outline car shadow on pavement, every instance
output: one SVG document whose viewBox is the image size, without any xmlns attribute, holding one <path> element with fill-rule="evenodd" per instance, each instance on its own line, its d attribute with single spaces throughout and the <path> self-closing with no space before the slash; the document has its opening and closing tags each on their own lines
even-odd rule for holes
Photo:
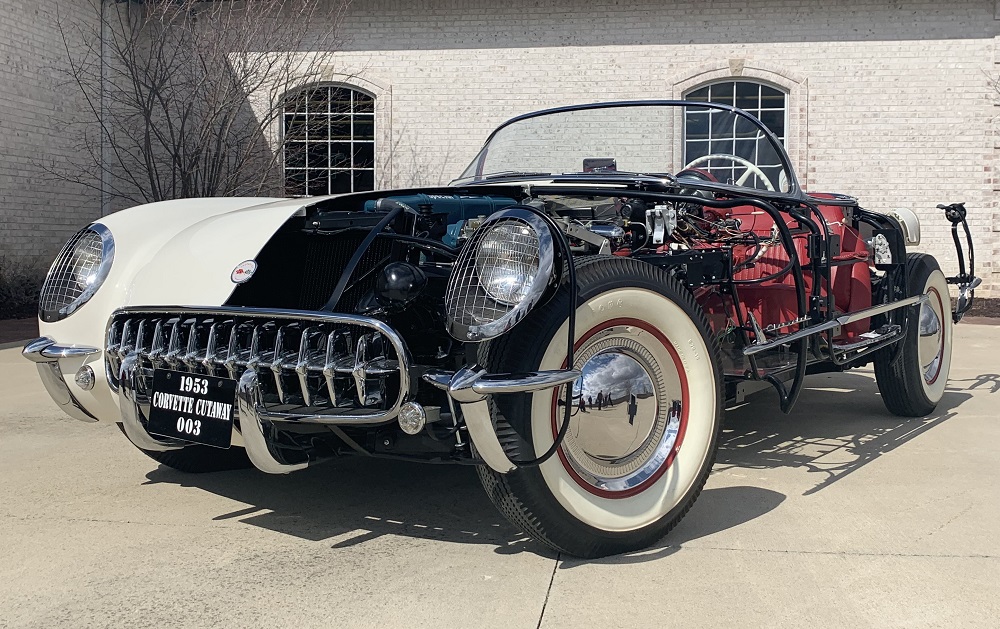
<svg viewBox="0 0 1000 629">
<path fill-rule="evenodd" d="M 748 398 L 749 404 L 728 411 L 714 471 L 722 471 L 732 468 L 757 469 L 784 468 L 803 468 L 816 475 L 816 484 L 802 494 L 811 495 L 849 475 L 883 455 L 922 435 L 955 416 L 957 407 L 972 396 L 964 387 L 955 386 L 959 381 L 951 381 L 934 413 L 921 419 L 893 416 L 883 405 L 874 378 L 856 373 L 847 372 L 810 376 L 793 413 L 786 415 L 779 412 L 773 393 L 765 391 Z"/>
<path fill-rule="evenodd" d="M 338 460 L 286 476 L 265 475 L 252 470 L 199 475 L 185 474 L 163 466 L 147 473 L 148 484 L 168 483 L 198 488 L 251 506 L 216 515 L 215 521 L 233 520 L 311 541 L 332 540 L 332 548 L 347 548 L 387 535 L 460 543 L 493 545 L 498 555 L 528 552 L 552 558 L 556 553 L 531 539 L 508 522 L 489 501 L 472 469 L 466 467 L 431 465 L 385 460 L 353 458 Z M 747 522 L 775 508 L 785 497 L 780 493 L 754 487 L 730 487 L 705 490 L 699 498 L 695 528 L 687 527 L 698 537 Z"/>
<path fill-rule="evenodd" d="M 970 391 L 979 390 L 985 391 L 992 394 L 1000 392 L 1000 374 L 980 374 L 974 378 L 968 379 L 949 379 L 949 390 L 966 390 Z M 959 383 L 965 383 L 967 382 L 972 383 L 966 387 L 958 388 Z"/>
<path fill-rule="evenodd" d="M 368 458 L 342 458 L 286 476 L 270 476 L 253 470 L 197 475 L 185 474 L 162 466 L 147 474 L 148 484 L 166 483 L 194 487 L 250 506 L 215 515 L 215 521 L 236 521 L 311 541 L 329 540 L 333 548 L 349 548 L 387 535 L 492 546 L 499 555 L 527 552 L 553 558 L 556 554 L 508 523 L 488 499 L 471 467 L 432 465 Z M 894 417 L 885 411 L 872 378 L 851 373 L 812 376 L 793 414 L 782 415 L 767 391 L 756 395 L 749 404 L 728 412 L 715 469 L 801 467 L 820 475 L 818 482 L 806 494 L 814 493 L 954 416 L 954 409 L 971 394 L 949 389 L 936 414 L 926 418 L 909 419 Z M 647 551 L 601 560 L 622 563 L 654 560 L 676 552 L 682 544 L 751 521 L 777 508 L 787 496 L 759 486 L 706 488 L 692 511 L 665 540 Z"/>
</svg>

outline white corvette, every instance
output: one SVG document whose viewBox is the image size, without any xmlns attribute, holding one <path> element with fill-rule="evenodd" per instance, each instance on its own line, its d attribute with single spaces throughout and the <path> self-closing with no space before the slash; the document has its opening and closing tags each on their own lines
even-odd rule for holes
<svg viewBox="0 0 1000 629">
<path fill-rule="evenodd" d="M 920 239 L 913 212 L 869 212 L 848 196 L 808 194 L 800 188 L 780 141 L 755 118 L 735 108 L 705 103 L 645 101 L 568 107 L 520 116 L 498 128 L 464 175 L 450 186 L 299 199 L 191 199 L 142 206 L 108 216 L 78 232 L 59 253 L 42 288 L 39 314 L 42 337 L 25 346 L 53 399 L 76 420 L 120 423 L 129 441 L 158 462 L 184 471 L 203 472 L 251 464 L 268 473 L 288 473 L 346 453 L 476 466 L 489 497 L 513 523 L 552 548 L 587 558 L 643 548 L 666 534 L 693 505 L 712 467 L 724 405 L 760 388 L 774 388 L 784 412 L 793 407 L 808 371 L 845 370 L 872 362 L 887 410 L 908 416 L 930 413 L 941 399 L 950 369 L 952 326 L 971 305 L 977 280 L 959 245 L 960 273 L 947 279 L 931 256 L 905 252 Z M 682 126 L 710 123 L 733 132 L 732 153 L 686 155 Z M 962 204 L 943 206 L 959 246 L 958 227 L 969 233 Z M 959 304 L 952 312 L 947 284 L 959 285 Z"/>
</svg>

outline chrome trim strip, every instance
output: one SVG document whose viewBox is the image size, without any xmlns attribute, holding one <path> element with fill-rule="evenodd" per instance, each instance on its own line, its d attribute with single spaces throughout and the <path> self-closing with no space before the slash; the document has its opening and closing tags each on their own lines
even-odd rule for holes
<svg viewBox="0 0 1000 629">
<path fill-rule="evenodd" d="M 160 440 L 149 434 L 140 419 L 143 415 L 140 398 L 135 387 L 141 366 L 138 359 L 138 355 L 132 352 L 122 362 L 119 378 L 119 399 L 124 431 L 129 440 L 139 449 L 161 452 L 183 448 L 183 442 L 171 440 Z"/>
<path fill-rule="evenodd" d="M 924 303 L 928 299 L 927 295 L 919 295 L 894 302 L 839 316 L 835 320 L 804 328 L 792 333 L 780 336 L 766 342 L 751 345 L 743 350 L 744 355 L 749 356 L 804 338 L 854 322 L 901 308 Z"/>
</svg>

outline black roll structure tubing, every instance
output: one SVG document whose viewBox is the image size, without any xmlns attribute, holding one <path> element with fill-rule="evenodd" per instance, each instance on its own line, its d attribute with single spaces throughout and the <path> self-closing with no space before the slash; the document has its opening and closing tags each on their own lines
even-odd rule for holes
<svg viewBox="0 0 1000 629">
<path fill-rule="evenodd" d="M 531 195 L 549 194 L 597 196 L 625 196 L 632 198 L 673 201 L 680 203 L 687 203 L 721 209 L 729 209 L 745 205 L 756 207 L 768 213 L 774 221 L 792 265 L 791 270 L 796 289 L 798 313 L 799 319 L 807 315 L 805 282 L 801 264 L 790 232 L 778 208 L 773 204 L 758 199 L 742 197 L 724 200 L 710 199 L 694 196 L 642 190 L 615 189 L 562 186 L 531 186 Z M 775 387 L 780 399 L 780 406 L 783 413 L 788 413 L 795 404 L 803 386 L 807 365 L 807 345 L 803 340 L 799 346 L 796 368 L 791 387 L 786 388 L 784 382 L 769 374 L 763 378 Z M 755 372 L 755 379 L 760 379 L 759 372 Z"/>
</svg>

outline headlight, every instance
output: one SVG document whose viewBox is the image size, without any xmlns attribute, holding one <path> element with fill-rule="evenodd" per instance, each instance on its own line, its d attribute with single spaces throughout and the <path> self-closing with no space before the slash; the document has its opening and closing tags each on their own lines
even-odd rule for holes
<svg viewBox="0 0 1000 629">
<path fill-rule="evenodd" d="M 480 242 L 478 250 L 475 254 L 475 267 L 481 285 L 489 297 L 505 305 L 514 306 L 523 299 L 538 272 L 539 256 L 539 240 L 532 228 L 526 224 L 513 221 L 507 221 L 488 228 Z"/>
<path fill-rule="evenodd" d="M 77 233 L 64 245 L 49 270 L 41 291 L 39 303 L 39 317 L 46 322 L 58 321 L 67 317 L 85 303 L 94 295 L 106 278 L 114 258 L 114 240 L 109 230 L 101 224 L 95 223 Z"/>
<path fill-rule="evenodd" d="M 554 240 L 549 225 L 540 217 L 528 209 L 510 208 L 496 213 L 487 219 L 473 234 L 455 262 L 445 296 L 449 333 L 461 341 L 480 341 L 498 336 L 520 321 L 545 295 L 554 281 Z"/>
</svg>

